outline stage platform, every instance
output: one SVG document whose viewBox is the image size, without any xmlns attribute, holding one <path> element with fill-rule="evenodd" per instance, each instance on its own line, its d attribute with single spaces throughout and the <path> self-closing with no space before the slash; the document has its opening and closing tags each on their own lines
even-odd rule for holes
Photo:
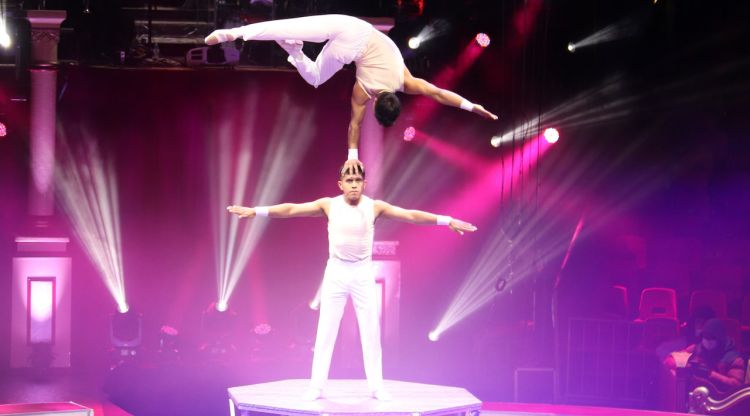
<svg viewBox="0 0 750 416">
<path fill-rule="evenodd" d="M 586 406 L 554 404 L 510 403 L 504 403 L 497 402 L 493 403 L 484 403 L 481 409 L 481 416 L 685 416 L 685 413 L 676 413 L 650 410 Z"/>
<path fill-rule="evenodd" d="M 405 415 L 411 416 L 430 415 L 458 415 L 465 416 L 478 414 L 483 403 L 463 388 L 386 380 L 385 387 L 393 397 L 393 401 L 379 401 L 371 397 L 365 380 L 329 380 L 323 392 L 323 397 L 315 401 L 301 401 L 301 396 L 309 386 L 309 379 L 295 379 L 228 388 L 230 413 L 237 416 L 261 414 L 278 415 Z"/>
</svg>

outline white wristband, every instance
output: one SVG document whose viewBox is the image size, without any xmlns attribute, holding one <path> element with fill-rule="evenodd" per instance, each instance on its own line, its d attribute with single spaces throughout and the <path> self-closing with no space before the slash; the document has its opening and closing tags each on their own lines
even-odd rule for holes
<svg viewBox="0 0 750 416">
<path fill-rule="evenodd" d="M 349 149 L 348 152 L 348 160 L 358 160 L 358 149 Z"/>
<path fill-rule="evenodd" d="M 269 215 L 269 208 L 267 207 L 255 207 L 255 213 L 257 217 L 268 217 Z"/>
<path fill-rule="evenodd" d="M 464 98 L 460 104 L 460 108 L 467 111 L 473 111 L 474 105 L 474 104 L 469 101 L 465 99 Z"/>
<path fill-rule="evenodd" d="M 441 215 L 437 215 L 437 225 L 449 225 L 452 220 L 452 217 L 448 216 Z"/>
</svg>

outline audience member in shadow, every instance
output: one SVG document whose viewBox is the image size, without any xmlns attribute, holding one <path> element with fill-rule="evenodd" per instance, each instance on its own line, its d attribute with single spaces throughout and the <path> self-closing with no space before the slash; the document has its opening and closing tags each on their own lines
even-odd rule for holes
<svg viewBox="0 0 750 416">
<path fill-rule="evenodd" d="M 745 377 L 745 362 L 735 345 L 733 340 L 728 336 L 725 324 L 720 319 L 710 319 L 705 324 L 701 333 L 700 341 L 687 348 L 687 352 L 692 352 L 686 366 L 688 373 L 688 386 L 690 390 L 699 386 L 706 386 L 714 395 L 725 395 L 731 393 L 743 384 Z"/>
</svg>

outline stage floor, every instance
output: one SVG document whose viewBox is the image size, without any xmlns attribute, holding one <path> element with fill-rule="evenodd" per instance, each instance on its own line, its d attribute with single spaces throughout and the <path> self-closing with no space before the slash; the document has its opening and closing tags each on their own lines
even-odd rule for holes
<svg viewBox="0 0 750 416">
<path fill-rule="evenodd" d="M 462 388 L 388 380 L 385 381 L 385 388 L 393 397 L 393 401 L 379 401 L 372 397 L 365 380 L 329 380 L 324 389 L 322 398 L 315 401 L 305 401 L 300 398 L 309 386 L 309 379 L 295 379 L 228 388 L 229 396 L 237 414 L 242 415 L 253 412 L 281 415 L 403 415 L 413 416 L 422 415 L 462 415 L 477 414 L 481 406 L 481 401 Z"/>
</svg>

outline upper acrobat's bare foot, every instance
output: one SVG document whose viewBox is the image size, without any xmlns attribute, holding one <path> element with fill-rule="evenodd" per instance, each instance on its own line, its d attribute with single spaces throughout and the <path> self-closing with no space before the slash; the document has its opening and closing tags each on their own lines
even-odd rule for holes
<svg viewBox="0 0 750 416">
<path fill-rule="evenodd" d="M 204 40 L 207 45 L 214 45 L 220 43 L 237 40 L 237 37 L 231 31 L 230 29 L 220 29 L 214 31 L 205 38 Z"/>
</svg>

